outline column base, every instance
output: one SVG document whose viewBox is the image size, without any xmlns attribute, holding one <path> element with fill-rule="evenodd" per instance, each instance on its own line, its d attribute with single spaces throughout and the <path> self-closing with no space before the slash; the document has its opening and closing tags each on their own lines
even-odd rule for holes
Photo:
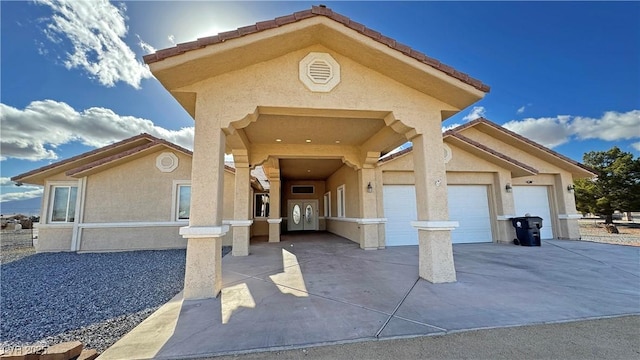
<svg viewBox="0 0 640 360">
<path fill-rule="evenodd" d="M 250 238 L 250 231 L 249 227 L 234 227 L 233 230 L 232 256 L 249 256 Z"/>
<path fill-rule="evenodd" d="M 269 242 L 271 243 L 275 243 L 280 242 L 281 228 L 281 226 L 282 218 L 278 218 L 276 219 L 268 219 L 267 221 L 269 225 Z"/>
<path fill-rule="evenodd" d="M 360 245 L 361 249 L 368 250 L 377 250 L 379 247 L 379 243 L 378 234 L 379 236 L 378 228 L 378 224 L 359 224 L 360 232 Z"/>
<path fill-rule="evenodd" d="M 432 283 L 446 283 L 457 281 L 454 262 L 451 235 L 451 230 L 458 226 L 458 222 L 452 221 L 416 221 L 411 224 L 418 229 L 419 251 L 419 276 L 424 279 Z"/>
<path fill-rule="evenodd" d="M 188 300 L 210 298 L 215 298 L 220 293 L 222 286 L 222 271 L 221 267 L 222 249 L 222 241 L 221 237 L 214 237 L 208 238 L 202 237 L 188 238 L 187 248 L 184 287 L 184 299 Z"/>
</svg>

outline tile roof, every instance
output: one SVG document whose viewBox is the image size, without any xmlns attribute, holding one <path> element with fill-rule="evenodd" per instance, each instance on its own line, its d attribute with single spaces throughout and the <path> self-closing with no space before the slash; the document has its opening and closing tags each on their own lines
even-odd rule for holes
<svg viewBox="0 0 640 360">
<path fill-rule="evenodd" d="M 47 165 L 13 177 L 10 179 L 13 181 L 19 182 L 19 180 L 36 174 L 42 172 L 56 168 L 82 159 L 91 156 L 97 155 L 102 152 L 120 147 L 121 146 L 141 140 L 145 139 L 149 140 L 158 139 L 148 134 L 143 133 L 106 146 L 89 151 L 70 158 Z"/>
<path fill-rule="evenodd" d="M 540 172 L 538 170 L 517 160 L 502 153 L 492 149 L 480 143 L 462 135 L 456 132 L 452 132 L 446 131 L 444 137 L 450 136 L 467 143 L 475 147 L 501 159 L 513 164 L 533 174 L 537 174 Z"/>
<path fill-rule="evenodd" d="M 211 45 L 221 43 L 233 39 L 279 27 L 317 16 L 324 16 L 376 41 L 449 75 L 483 92 L 490 92 L 490 87 L 478 80 L 418 51 L 412 48 L 354 21 L 347 17 L 337 13 L 324 5 L 314 6 L 310 9 L 297 12 L 271 20 L 259 22 L 253 25 L 242 27 L 235 30 L 225 32 L 212 36 L 200 38 L 195 41 L 178 44 L 174 47 L 163 49 L 143 57 L 145 63 L 149 64 Z"/>
<path fill-rule="evenodd" d="M 567 157 L 540 144 L 501 126 L 485 118 L 481 117 L 453 129 L 447 131 L 445 134 L 451 131 L 459 132 L 459 131 L 481 124 L 489 126 L 497 130 L 507 134 L 536 148 L 550 155 L 558 158 L 595 175 L 596 173 L 593 169 Z"/>
</svg>

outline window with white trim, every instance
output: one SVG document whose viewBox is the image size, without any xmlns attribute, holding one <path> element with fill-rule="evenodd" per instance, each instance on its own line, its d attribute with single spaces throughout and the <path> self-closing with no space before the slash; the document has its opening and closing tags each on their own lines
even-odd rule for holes
<svg viewBox="0 0 640 360">
<path fill-rule="evenodd" d="M 345 203 L 345 185 L 343 184 L 337 188 L 337 217 L 345 217 L 346 210 Z"/>
<path fill-rule="evenodd" d="M 176 221 L 182 221 L 189 220 L 190 216 L 190 210 L 191 188 L 191 184 L 178 184 L 176 194 Z"/>
<path fill-rule="evenodd" d="M 51 210 L 49 219 L 51 223 L 71 223 L 75 221 L 76 203 L 78 190 L 78 186 L 52 186 L 51 191 Z"/>
<path fill-rule="evenodd" d="M 324 194 L 324 217 L 328 218 L 331 217 L 331 194 L 332 193 L 328 192 Z"/>
<path fill-rule="evenodd" d="M 255 193 L 254 196 L 254 218 L 265 218 L 269 216 L 269 210 L 270 204 L 269 193 Z"/>
</svg>

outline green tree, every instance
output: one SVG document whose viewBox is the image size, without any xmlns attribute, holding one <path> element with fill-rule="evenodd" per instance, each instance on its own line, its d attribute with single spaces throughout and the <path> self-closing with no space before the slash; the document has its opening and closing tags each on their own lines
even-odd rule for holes
<svg viewBox="0 0 640 360">
<path fill-rule="evenodd" d="M 583 163 L 595 171 L 597 176 L 591 179 L 576 179 L 575 186 L 576 205 L 578 210 L 584 213 L 588 212 L 606 216 L 605 223 L 613 223 L 612 216 L 615 210 L 624 211 L 640 210 L 640 158 L 634 159 L 633 154 L 621 151 L 617 146 L 607 151 L 594 151 L 583 154 Z"/>
</svg>

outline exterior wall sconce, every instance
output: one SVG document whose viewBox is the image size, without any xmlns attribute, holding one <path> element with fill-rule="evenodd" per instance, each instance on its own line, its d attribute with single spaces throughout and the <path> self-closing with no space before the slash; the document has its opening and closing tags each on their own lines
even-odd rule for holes
<svg viewBox="0 0 640 360">
<path fill-rule="evenodd" d="M 371 182 L 369 182 L 367 186 L 367 191 L 368 193 L 372 193 L 373 192 L 373 188 Z"/>
<path fill-rule="evenodd" d="M 572 184 L 568 185 L 567 188 L 568 192 L 573 192 L 575 188 L 576 187 Z"/>
<path fill-rule="evenodd" d="M 511 193 L 512 192 L 512 188 L 511 184 L 507 183 L 505 187 L 505 191 L 508 193 Z"/>
</svg>

